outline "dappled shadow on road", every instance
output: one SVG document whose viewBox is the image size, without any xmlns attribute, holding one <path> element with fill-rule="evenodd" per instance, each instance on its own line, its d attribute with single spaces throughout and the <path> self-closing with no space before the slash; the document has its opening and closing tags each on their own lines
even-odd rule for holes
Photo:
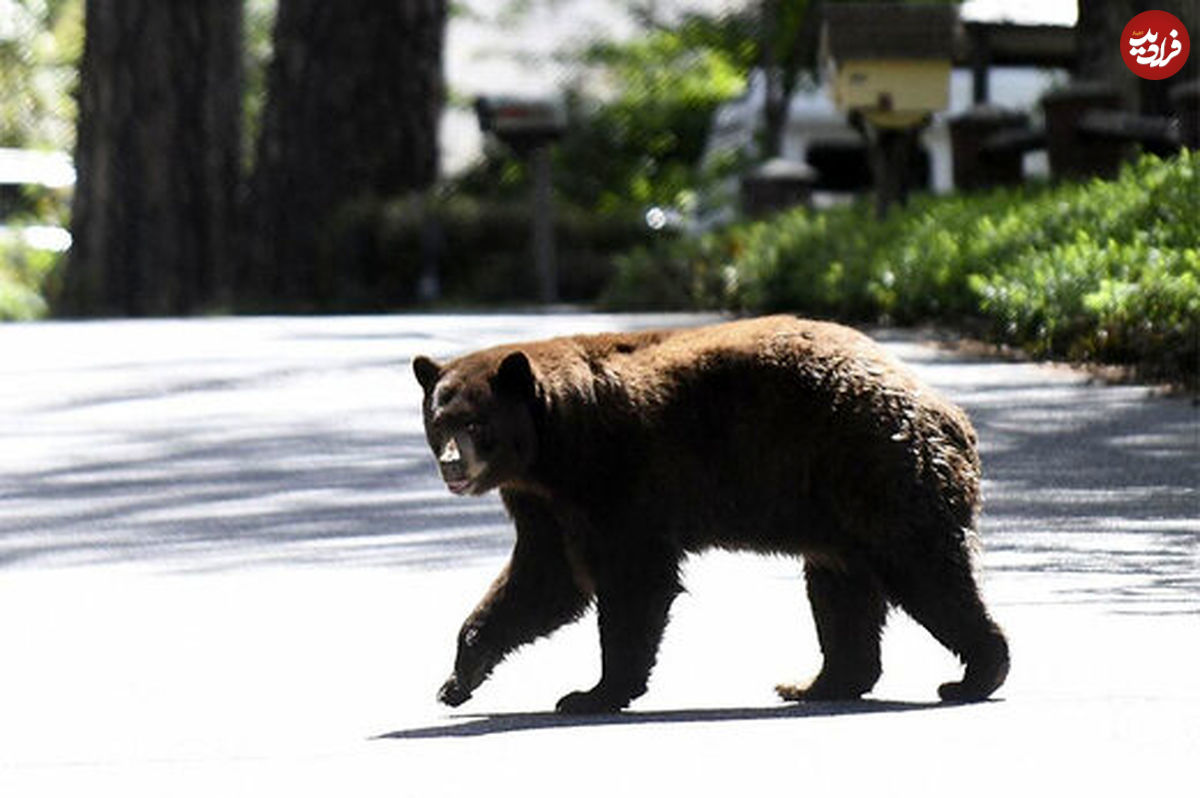
<svg viewBox="0 0 1200 798">
<path fill-rule="evenodd" d="M 402 740 L 475 737 L 516 732 L 566 728 L 655 724 L 663 725 L 792 719 L 815 717 L 866 715 L 932 710 L 956 705 L 941 703 L 922 703 L 865 699 L 860 701 L 818 702 L 771 707 L 698 709 L 691 710 L 635 711 L 594 715 L 567 715 L 549 712 L 529 713 L 502 713 L 483 715 L 470 714 L 451 717 L 443 724 L 393 731 L 372 738 L 378 740 Z"/>
<path fill-rule="evenodd" d="M 292 333 L 272 327 L 255 340 L 231 339 L 231 348 L 213 356 L 191 357 L 118 351 L 108 363 L 55 365 L 51 357 L 8 374 L 8 391 L 0 390 L 0 430 L 10 451 L 0 456 L 0 567 L 143 563 L 156 570 L 203 571 L 279 565 L 336 563 L 356 565 L 438 567 L 501 558 L 511 545 L 511 533 L 497 498 L 466 500 L 451 496 L 439 480 L 420 427 L 419 393 L 401 354 L 424 344 L 426 339 L 370 332 L 358 348 L 332 349 L 307 326 Z M 240 344 L 252 350 L 239 358 Z"/>
<path fill-rule="evenodd" d="M 1081 388 L 1056 390 L 1057 396 L 1044 399 L 1014 395 L 1012 389 L 986 401 L 975 395 L 966 401 L 986 437 L 984 455 L 986 508 L 984 529 L 992 570 L 1053 575 L 1064 592 L 1079 600 L 1115 601 L 1127 612 L 1145 603 L 1147 610 L 1200 612 L 1200 449 L 1197 445 L 1197 410 L 1187 400 L 1150 398 L 1125 389 Z"/>
<path fill-rule="evenodd" d="M 473 559 L 500 557 L 512 542 L 501 507 L 495 499 L 468 501 L 450 496 L 437 478 L 423 440 L 411 435 L 382 440 L 372 435 L 320 430 L 271 432 L 227 437 L 217 430 L 196 434 L 129 436 L 117 447 L 138 453 L 75 466 L 45 469 L 9 481 L 1 492 L 0 564 L 70 564 L 144 560 L 182 570 L 218 569 L 277 563 L 328 563 L 429 566 L 470 563 Z"/>
<path fill-rule="evenodd" d="M 65 360 L 38 358 L 0 372 L 0 436 L 0 567 L 140 562 L 156 569 L 198 571 L 295 564 L 339 564 L 426 568 L 501 560 L 511 546 L 512 532 L 496 496 L 460 500 L 443 488 L 421 433 L 418 391 L 405 362 L 417 350 L 443 354 L 533 332 L 509 318 L 493 330 L 485 318 L 450 329 L 436 319 L 342 323 L 326 320 L 288 323 L 282 328 L 228 322 L 225 334 L 246 352 L 216 346 L 219 325 L 113 328 L 107 365 L 74 355 L 82 329 L 57 328 Z M 985 469 L 985 510 L 981 526 L 987 569 L 1007 591 L 1003 601 L 1104 601 L 1117 611 L 1200 612 L 1200 409 L 1186 399 L 1156 397 L 1144 388 L 1095 386 L 1077 375 L 1027 364 L 979 361 L 918 345 L 909 334 L 883 333 L 886 344 L 916 367 L 924 378 L 967 408 L 979 430 Z M 134 345 L 162 329 L 193 349 L 190 359 L 176 355 L 176 342 L 147 354 Z"/>
<path fill-rule="evenodd" d="M 512 532 L 497 496 L 467 499 L 451 496 L 439 479 L 420 427 L 420 395 L 407 363 L 418 352 L 441 357 L 504 341 L 606 327 L 639 327 L 683 320 L 645 317 L 550 316 L 385 317 L 209 320 L 43 325 L 5 329 L 7 346 L 23 355 L 0 362 L 0 558 L 0 567 L 143 563 L 156 570 L 200 571 L 297 564 L 328 564 L 420 568 L 469 565 L 503 558 L 511 547 Z"/>
<path fill-rule="evenodd" d="M 981 528 L 988 572 L 1021 577 L 1023 595 L 1011 591 L 1005 600 L 1102 602 L 1121 612 L 1200 612 L 1200 408 L 1187 397 L 1163 397 L 1142 386 L 1105 386 L 1063 369 L 1029 364 L 988 362 L 907 347 L 903 352 L 932 381 L 968 410 L 979 432 L 983 457 L 985 505 Z"/>
</svg>

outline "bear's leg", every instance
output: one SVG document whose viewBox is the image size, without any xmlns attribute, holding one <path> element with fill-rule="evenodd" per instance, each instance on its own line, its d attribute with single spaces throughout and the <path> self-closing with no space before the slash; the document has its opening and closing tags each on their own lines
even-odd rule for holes
<svg viewBox="0 0 1200 798">
<path fill-rule="evenodd" d="M 965 547 L 951 553 L 935 554 L 921 560 L 911 560 L 893 571 L 887 586 L 889 596 L 934 636 L 940 643 L 959 657 L 966 664 L 963 680 L 940 685 L 939 696 L 946 701 L 977 701 L 985 699 L 1004 683 L 1009 667 L 1009 651 L 1005 636 L 989 615 L 981 599 L 971 566 L 970 556 Z"/>
<path fill-rule="evenodd" d="M 517 527 L 517 539 L 511 559 L 460 629 L 454 671 L 439 691 L 438 699 L 455 707 L 469 699 L 474 689 L 486 679 L 494 667 L 512 650 L 579 618 L 585 611 L 592 598 L 590 586 L 580 584 L 579 576 L 571 566 L 563 533 L 553 515 L 541 500 L 530 497 L 504 496 Z"/>
<path fill-rule="evenodd" d="M 654 665 L 671 604 L 681 589 L 678 578 L 678 558 L 630 552 L 621 556 L 622 564 L 603 576 L 597 588 L 598 618 L 602 656 L 602 677 L 592 690 L 569 693 L 558 702 L 557 711 L 570 714 L 587 714 L 619 711 L 645 692 L 650 673 Z"/>
<path fill-rule="evenodd" d="M 808 562 L 805 566 L 806 586 L 824 659 L 823 667 L 817 677 L 808 685 L 780 685 L 775 689 L 782 699 L 789 701 L 857 699 L 873 687 L 880 675 L 880 636 L 887 612 L 886 602 L 874 577 L 864 569 L 825 567 Z"/>
</svg>

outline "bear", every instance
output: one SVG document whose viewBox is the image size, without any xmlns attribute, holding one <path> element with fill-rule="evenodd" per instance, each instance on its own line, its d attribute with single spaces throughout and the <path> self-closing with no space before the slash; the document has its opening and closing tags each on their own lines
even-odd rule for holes
<svg viewBox="0 0 1200 798">
<path fill-rule="evenodd" d="M 938 695 L 946 702 L 983 701 L 1004 683 L 1009 667 L 1008 642 L 982 602 L 974 574 L 981 471 L 975 431 L 964 412 L 924 385 L 872 339 L 848 326 L 787 316 L 772 316 L 691 328 L 583 335 L 494 347 L 439 364 L 425 355 L 414 358 L 412 368 L 422 389 L 425 434 L 446 487 L 456 495 L 478 496 L 496 488 L 517 530 L 511 558 L 459 630 L 453 670 L 437 697 L 452 707 L 466 702 L 508 653 L 577 619 L 596 604 L 603 675 L 593 688 L 564 695 L 555 708 L 562 713 L 616 713 L 645 692 L 673 600 L 681 590 L 680 566 L 685 555 L 713 548 L 800 557 L 824 664 L 811 682 L 775 688 L 784 701 L 856 700 L 871 691 L 880 675 L 880 636 L 890 606 L 907 612 L 965 664 L 962 680 L 941 685 Z"/>
</svg>

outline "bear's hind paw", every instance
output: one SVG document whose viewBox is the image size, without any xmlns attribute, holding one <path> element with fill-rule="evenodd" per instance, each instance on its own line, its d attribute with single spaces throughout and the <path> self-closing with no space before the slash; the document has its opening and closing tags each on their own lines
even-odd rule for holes
<svg viewBox="0 0 1200 798">
<path fill-rule="evenodd" d="M 982 684 L 974 683 L 968 680 L 957 682 L 950 682 L 942 684 L 937 691 L 942 702 L 951 703 L 969 703 L 987 700 L 1003 680 L 996 680 Z"/>
</svg>

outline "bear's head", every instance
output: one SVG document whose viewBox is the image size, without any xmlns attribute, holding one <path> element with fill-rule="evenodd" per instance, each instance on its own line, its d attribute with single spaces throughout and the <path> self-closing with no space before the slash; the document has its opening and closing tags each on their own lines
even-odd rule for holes
<svg viewBox="0 0 1200 798">
<path fill-rule="evenodd" d="M 493 489 L 526 481 L 536 454 L 536 438 L 534 421 L 535 377 L 528 357 L 521 351 L 479 353 L 441 365 L 427 357 L 419 356 L 413 360 L 414 373 L 424 392 L 423 411 L 426 436 L 447 487 L 457 495 L 479 495 Z"/>
</svg>

